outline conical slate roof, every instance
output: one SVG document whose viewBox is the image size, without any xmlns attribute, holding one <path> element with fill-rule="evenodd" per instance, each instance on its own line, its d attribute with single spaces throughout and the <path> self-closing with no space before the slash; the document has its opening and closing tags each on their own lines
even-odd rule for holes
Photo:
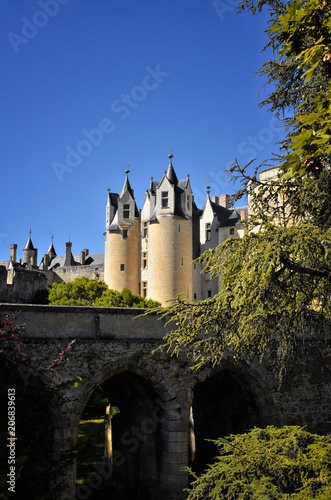
<svg viewBox="0 0 331 500">
<path fill-rule="evenodd" d="M 132 189 L 129 181 L 128 176 L 129 171 L 127 170 L 125 171 L 126 175 L 126 179 L 125 180 L 120 194 L 119 197 L 120 199 L 124 194 L 127 190 L 133 199 L 134 197 L 134 193 Z"/>
<path fill-rule="evenodd" d="M 170 182 L 174 185 L 177 185 L 178 181 L 178 179 L 175 172 L 173 167 L 172 162 L 173 155 L 170 155 L 168 156 L 170 160 L 169 166 L 167 171 L 166 176 Z"/>
<path fill-rule="evenodd" d="M 31 236 L 31 230 L 30 228 L 29 234 L 29 238 L 24 249 L 25 250 L 35 250 L 35 249 L 32 243 Z"/>
<path fill-rule="evenodd" d="M 57 255 L 53 245 L 53 234 L 52 236 L 51 243 L 47 252 L 48 255 L 52 258 L 56 257 Z"/>
</svg>

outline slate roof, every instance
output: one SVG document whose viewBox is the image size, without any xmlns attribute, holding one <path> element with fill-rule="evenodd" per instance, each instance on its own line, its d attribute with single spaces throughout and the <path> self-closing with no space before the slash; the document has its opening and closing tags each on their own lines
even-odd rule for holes
<svg viewBox="0 0 331 500">
<path fill-rule="evenodd" d="M 85 261 L 85 265 L 103 265 L 104 263 L 104 254 L 102 253 L 97 253 L 95 254 L 90 254 L 86 257 Z M 53 270 L 59 267 L 63 267 L 64 265 L 65 260 L 65 256 L 56 256 L 51 262 L 51 263 L 48 269 Z M 81 266 L 80 261 L 80 254 L 76 255 L 73 255 L 72 265 L 75 266 Z"/>
<path fill-rule="evenodd" d="M 25 250 L 35 250 L 35 249 L 32 243 L 31 236 L 29 236 L 29 238 L 24 249 Z"/>
<path fill-rule="evenodd" d="M 203 209 L 204 211 L 208 199 L 211 205 L 213 211 L 219 222 L 219 227 L 227 227 L 234 226 L 240 219 L 240 215 L 236 208 L 228 209 L 222 206 L 215 203 L 208 198 L 207 198 L 204 205 Z"/>
</svg>

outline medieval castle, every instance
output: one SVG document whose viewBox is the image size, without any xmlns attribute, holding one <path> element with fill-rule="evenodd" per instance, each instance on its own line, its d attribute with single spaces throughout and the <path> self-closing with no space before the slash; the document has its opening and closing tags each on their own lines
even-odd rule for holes
<svg viewBox="0 0 331 500">
<path fill-rule="evenodd" d="M 194 301 L 208 298 L 218 292 L 218 279 L 211 280 L 208 274 L 202 274 L 202 264 L 194 262 L 204 251 L 216 247 L 230 237 L 242 237 L 246 230 L 243 222 L 247 217 L 248 207 L 229 208 L 230 197 L 225 194 L 211 197 L 208 185 L 206 198 L 203 208 L 199 210 L 195 204 L 188 174 L 185 180 L 178 180 L 172 162 L 173 155 L 169 155 L 169 165 L 160 182 L 151 178 L 142 209 L 138 210 L 127 172 L 121 193 L 111 193 L 108 188 L 106 209 L 105 254 L 89 254 L 88 249 L 83 249 L 80 255 L 72 255 L 70 241 L 66 243 L 65 256 L 57 256 L 53 243 L 53 236 L 49 249 L 38 266 L 37 249 L 33 246 L 30 229 L 29 238 L 23 252 L 23 260 L 16 258 L 17 244 L 10 245 L 10 260 L 0 262 L 0 302 L 29 302 L 37 291 L 45 288 L 54 282 L 71 281 L 78 277 L 84 276 L 103 281 L 112 289 L 121 290 L 126 287 L 134 293 L 159 301 L 164 305 L 179 294 L 185 299 Z"/>
</svg>

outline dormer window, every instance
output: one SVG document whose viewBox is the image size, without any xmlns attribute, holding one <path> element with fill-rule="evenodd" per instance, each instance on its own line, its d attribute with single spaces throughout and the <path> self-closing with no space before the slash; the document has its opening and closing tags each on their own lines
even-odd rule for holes
<svg viewBox="0 0 331 500">
<path fill-rule="evenodd" d="M 169 198 L 168 195 L 168 191 L 162 191 L 161 194 L 161 207 L 164 208 L 168 207 L 169 206 L 168 202 Z"/>
<path fill-rule="evenodd" d="M 124 204 L 123 211 L 123 218 L 130 218 L 130 205 L 128 204 Z"/>
</svg>

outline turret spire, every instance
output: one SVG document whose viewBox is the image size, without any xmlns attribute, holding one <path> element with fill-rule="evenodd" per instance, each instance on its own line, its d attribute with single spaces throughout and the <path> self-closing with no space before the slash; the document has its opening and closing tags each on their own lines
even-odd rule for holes
<svg viewBox="0 0 331 500">
<path fill-rule="evenodd" d="M 178 180 L 173 167 L 172 162 L 173 155 L 171 154 L 168 155 L 169 161 L 169 166 L 166 175 L 168 179 L 172 184 L 177 185 L 178 181 Z"/>
</svg>

